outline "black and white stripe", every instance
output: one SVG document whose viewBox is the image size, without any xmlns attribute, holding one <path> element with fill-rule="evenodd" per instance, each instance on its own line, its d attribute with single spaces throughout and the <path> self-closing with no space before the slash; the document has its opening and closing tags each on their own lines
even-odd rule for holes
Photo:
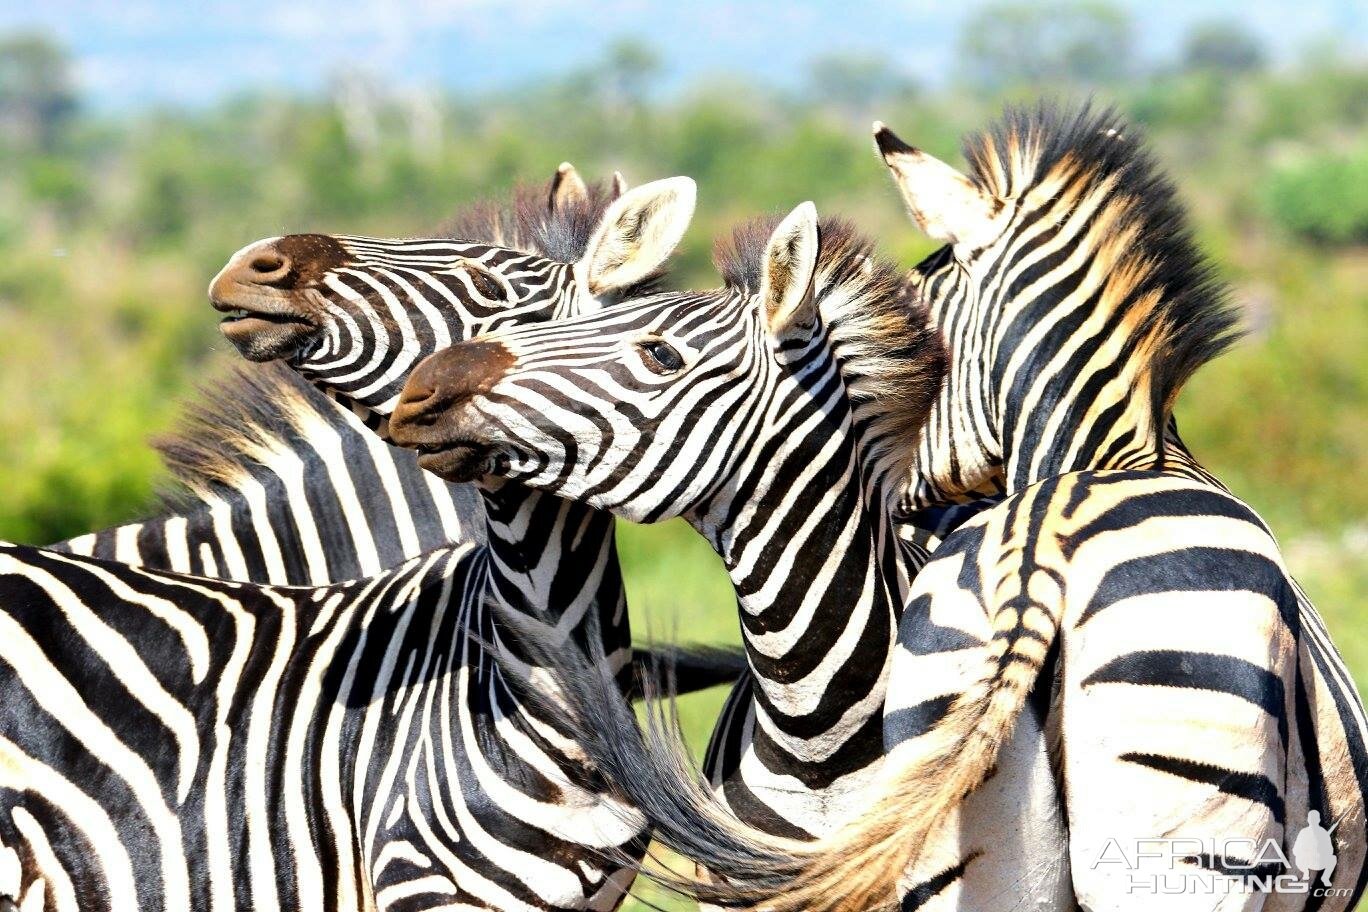
<svg viewBox="0 0 1368 912">
<path fill-rule="evenodd" d="M 165 496 L 158 516 L 72 538 L 50 548 L 154 569 L 276 585 L 318 585 L 374 575 L 434 548 L 463 541 L 480 542 L 485 523 L 477 493 L 469 486 L 448 484 L 419 468 L 412 454 L 388 444 L 288 368 L 271 364 L 240 369 L 204 393 L 174 436 L 156 444 L 179 489 Z"/>
<path fill-rule="evenodd" d="M 378 577 L 327 587 L 288 590 L 175 576 L 32 549 L 10 548 L 0 613 L 32 641 L 56 645 L 11 653 L 5 691 L 17 697 L 0 716 L 11 780 L 1 807 L 0 891 L 29 904 L 79 882 L 80 908 L 372 908 L 611 909 L 619 903 L 631 872 L 615 874 L 645 848 L 641 821 L 596 783 L 561 715 L 526 699 L 525 679 L 540 693 L 548 683 L 528 656 L 592 638 L 606 673 L 618 673 L 628 660 L 627 619 L 609 516 L 507 485 L 483 492 L 488 544 L 442 548 Z M 692 184 L 675 181 L 641 188 L 613 206 L 585 201 L 573 225 L 589 252 L 562 306 L 598 306 L 588 291 L 611 296 L 641 285 L 675 245 L 692 209 Z M 384 426 L 385 384 L 368 381 L 369 397 L 351 403 Z M 120 822 L 93 849 L 82 841 L 81 823 L 98 826 L 102 815 Z M 718 682 L 736 677 L 725 656 L 696 665 Z M 469 315 L 451 306 L 443 316 L 453 337 L 470 331 Z M 138 893 L 125 890 L 130 856 L 147 883 Z M 247 325 L 278 342 L 281 323 L 263 318 Z M 52 693 L 78 694 L 86 703 L 43 704 Z M 77 618 L 69 631 L 49 622 L 61 613 Z M 297 282 L 290 290 L 312 296 L 315 287 Z M 233 340 L 251 348 L 240 325 Z M 248 266 L 268 273 L 265 259 Z"/>
<path fill-rule="evenodd" d="M 603 851 L 640 852 L 640 831 L 586 771 L 567 729 L 553 714 L 528 712 L 518 680 L 519 633 L 500 612 L 499 593 L 524 590 L 527 580 L 502 576 L 501 548 L 465 545 L 433 551 L 377 578 L 325 587 L 280 589 L 173 575 L 20 546 L 0 546 L 0 690 L 6 694 L 0 732 L 0 890 L 24 909 L 403 909 L 454 906 L 496 909 L 613 908 L 623 889 Z M 585 601 L 621 599 L 595 555 L 567 554 L 573 572 L 544 582 L 585 592 Z M 576 636 L 577 620 L 566 617 L 560 636 Z"/>
<path fill-rule="evenodd" d="M 744 228 L 724 266 L 729 287 L 716 293 L 663 296 L 545 325 L 508 328 L 439 354 L 417 367 L 390 424 L 396 441 L 421 451 L 420 464 L 455 478 L 492 472 L 642 522 L 682 515 L 714 546 L 732 578 L 754 680 L 732 697 L 709 759 L 718 800 L 704 793 L 677 752 L 646 750 L 630 717 L 571 656 L 553 657 L 597 763 L 647 814 L 663 841 L 729 878 L 732 863 L 751 865 L 745 876 L 766 877 L 770 850 L 830 832 L 846 814 L 883 757 L 882 706 L 887 664 L 910 575 L 925 554 L 899 538 L 894 509 L 921 417 L 938 387 L 940 348 L 903 296 L 901 278 L 843 223 L 818 225 L 808 204 L 775 229 L 761 225 Z M 1052 897 L 1059 870 L 1035 872 L 1036 855 L 1004 841 L 993 847 L 995 888 Z M 1063 844 L 1055 822 L 1050 845 L 1059 853 Z"/>
</svg>

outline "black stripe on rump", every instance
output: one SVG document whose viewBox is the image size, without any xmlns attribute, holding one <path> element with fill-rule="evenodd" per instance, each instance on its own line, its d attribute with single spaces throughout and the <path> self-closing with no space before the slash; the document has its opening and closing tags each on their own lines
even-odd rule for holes
<svg viewBox="0 0 1368 912">
<path fill-rule="evenodd" d="M 1288 727 L 1285 711 L 1285 690 L 1282 680 L 1270 671 L 1240 658 L 1222 655 L 1174 650 L 1149 650 L 1129 653 L 1111 660 L 1083 680 L 1081 687 L 1112 683 L 1182 688 L 1230 694 L 1259 707 L 1278 721 L 1281 743 L 1286 748 Z"/>
<path fill-rule="evenodd" d="M 1115 565 L 1104 574 L 1078 622 L 1080 626 L 1105 609 L 1130 598 L 1169 592 L 1224 592 L 1243 591 L 1266 595 L 1277 604 L 1283 623 L 1291 630 L 1297 630 L 1296 603 L 1282 569 L 1268 557 L 1242 550 L 1213 547 L 1191 547 L 1134 558 Z"/>
<path fill-rule="evenodd" d="M 903 896 L 899 908 L 901 912 L 915 912 L 957 880 L 961 878 L 970 863 L 980 856 L 975 852 L 957 864 L 937 874 L 931 878 L 915 886 Z"/>
<path fill-rule="evenodd" d="M 959 695 L 952 694 L 930 699 L 914 705 L 885 713 L 883 717 L 883 735 L 885 752 L 890 751 L 899 744 L 928 733 L 946 714 Z"/>
<path fill-rule="evenodd" d="M 1260 773 L 1249 773 L 1232 770 L 1207 763 L 1162 755 L 1138 752 L 1129 752 L 1121 755 L 1119 759 L 1173 775 L 1190 781 L 1213 786 L 1223 793 L 1242 798 L 1268 808 L 1274 819 L 1280 825 L 1285 822 L 1285 810 L 1284 801 L 1276 785 L 1266 776 Z"/>
</svg>

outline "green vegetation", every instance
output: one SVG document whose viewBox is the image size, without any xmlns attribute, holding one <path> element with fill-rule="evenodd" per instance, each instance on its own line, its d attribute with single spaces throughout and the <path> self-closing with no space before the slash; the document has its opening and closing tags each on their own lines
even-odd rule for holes
<svg viewBox="0 0 1368 912">
<path fill-rule="evenodd" d="M 954 160 L 958 136 L 987 122 L 1006 100 L 1099 92 L 1145 125 L 1192 207 L 1203 241 L 1247 312 L 1252 335 L 1239 349 L 1197 375 L 1179 404 L 1180 426 L 1199 456 L 1269 519 L 1285 544 L 1289 561 L 1320 606 L 1361 683 L 1368 677 L 1368 361 L 1368 68 L 1322 50 L 1300 67 L 1271 71 L 1257 42 L 1235 23 L 1211 23 L 1195 31 L 1174 61 L 1150 67 L 1136 61 L 1133 25 L 1113 7 L 1089 0 L 997 5 L 976 16 L 960 47 L 960 81 L 934 91 L 911 86 L 893 61 L 838 55 L 817 60 L 802 92 L 787 93 L 723 76 L 670 96 L 658 90 L 663 64 L 651 48 L 623 41 L 597 66 L 485 97 L 397 94 L 350 75 L 326 97 L 242 96 L 210 109 L 102 116 L 81 110 L 60 49 L 29 35 L 0 43 L 0 402 L 0 538 L 42 543 L 128 519 L 146 509 L 162 474 L 144 440 L 166 428 L 197 384 L 210 382 L 229 358 L 202 290 L 229 253 L 255 238 L 299 230 L 381 234 L 420 234 L 474 198 L 503 192 L 516 180 L 544 181 L 564 158 L 592 178 L 620 169 L 636 182 L 682 172 L 700 182 L 699 218 L 678 261 L 682 283 L 711 285 L 708 246 L 735 220 L 813 199 L 823 213 L 847 213 L 908 266 L 931 249 L 906 220 L 865 132 L 870 119 L 883 118 L 911 141 Z M 624 528 L 623 549 L 634 610 L 656 637 L 735 642 L 736 622 L 728 586 L 706 544 L 675 522 L 653 529 Z M 686 699 L 683 718 L 695 745 L 703 744 L 721 693 Z"/>
<path fill-rule="evenodd" d="M 1368 143 L 1344 152 L 1308 153 L 1276 168 L 1271 176 L 1265 196 L 1265 206 L 1270 216 L 1289 231 L 1310 239 L 1331 244 L 1368 243 Z"/>
</svg>

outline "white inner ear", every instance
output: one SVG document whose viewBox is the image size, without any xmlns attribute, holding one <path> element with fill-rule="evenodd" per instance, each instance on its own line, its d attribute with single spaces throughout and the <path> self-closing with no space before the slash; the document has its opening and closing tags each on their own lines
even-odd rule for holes
<svg viewBox="0 0 1368 912">
<path fill-rule="evenodd" d="M 907 152 L 896 152 L 885 155 L 885 160 L 903 197 L 911 217 L 930 238 L 947 243 L 977 246 L 995 237 L 995 218 L 999 210 L 994 200 L 984 194 L 964 175 L 949 165 L 919 150 Z"/>
<path fill-rule="evenodd" d="M 796 325 L 812 322 L 813 291 L 819 242 L 817 213 L 813 202 L 804 202 L 793 210 L 774 231 L 766 247 L 760 295 L 770 331 L 778 332 Z"/>
<path fill-rule="evenodd" d="M 648 183 L 627 192 L 609 206 L 589 243 L 585 254 L 576 267 L 578 277 L 591 297 L 630 286 L 647 278 L 661 266 L 679 244 L 692 218 L 696 200 L 696 186 L 692 178 L 676 177 Z"/>
</svg>

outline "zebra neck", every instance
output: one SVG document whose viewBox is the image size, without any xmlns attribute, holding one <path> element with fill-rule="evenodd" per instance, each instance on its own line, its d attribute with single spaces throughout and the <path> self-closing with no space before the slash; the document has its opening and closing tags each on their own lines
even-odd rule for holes
<svg viewBox="0 0 1368 912">
<path fill-rule="evenodd" d="M 614 522 L 612 515 L 508 481 L 491 481 L 481 486 L 487 520 L 487 551 L 489 558 L 489 596 L 507 616 L 526 620 L 532 630 L 553 624 L 552 643 L 571 638 L 600 637 L 606 654 L 615 661 L 626 661 L 630 640 L 623 583 L 615 547 Z"/>
<path fill-rule="evenodd" d="M 1004 482 L 1007 493 L 1017 492 L 1043 479 L 1071 472 L 1114 469 L 1147 470 L 1164 468 L 1166 444 L 1155 422 L 1146 373 L 1122 355 L 1119 363 L 1090 351 L 1077 351 L 1038 360 L 1054 365 L 1066 358 L 1063 368 L 1050 376 L 1019 377 L 1007 387 L 1002 410 L 1002 450 Z"/>
<path fill-rule="evenodd" d="M 729 508 L 726 528 L 700 524 L 700 531 L 714 542 L 732 580 L 739 604 L 743 639 L 758 683 L 754 696 L 758 722 L 754 743 L 770 770 L 789 772 L 812 784 L 817 775 L 825 783 L 870 765 L 882 751 L 879 724 L 885 677 L 907 578 L 882 492 L 867 489 L 850 441 L 834 447 L 821 467 L 795 466 L 796 474 L 786 478 L 782 461 L 767 462 L 742 489 L 769 493 L 758 501 L 778 504 L 772 510 Z"/>
</svg>

